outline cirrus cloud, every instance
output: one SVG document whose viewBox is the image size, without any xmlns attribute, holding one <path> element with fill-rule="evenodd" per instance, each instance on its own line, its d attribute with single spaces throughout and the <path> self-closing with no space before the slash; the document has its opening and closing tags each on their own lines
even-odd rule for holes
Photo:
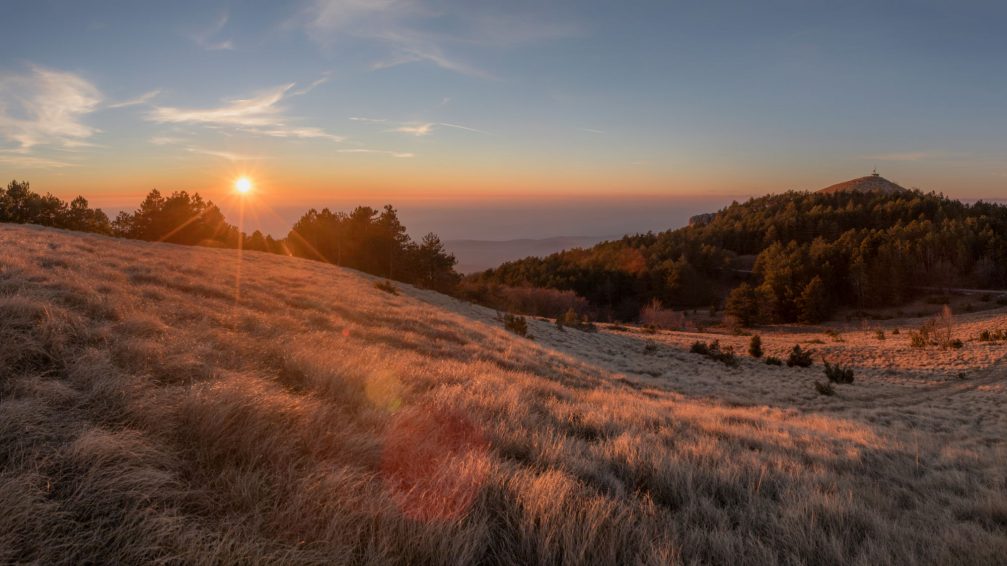
<svg viewBox="0 0 1007 566">
<path fill-rule="evenodd" d="M 87 140 L 100 131 L 84 121 L 85 117 L 99 108 L 102 101 L 102 94 L 93 84 L 77 74 L 32 66 L 27 74 L 12 74 L 0 76 L 0 137 L 17 144 L 19 152 L 26 153 L 36 146 L 54 146 L 64 148 L 73 148 L 91 145 Z"/>
</svg>

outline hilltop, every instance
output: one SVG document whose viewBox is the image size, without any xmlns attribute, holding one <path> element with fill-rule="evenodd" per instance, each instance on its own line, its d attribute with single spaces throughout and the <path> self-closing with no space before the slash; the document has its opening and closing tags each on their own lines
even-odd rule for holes
<svg viewBox="0 0 1007 566">
<path fill-rule="evenodd" d="M 240 563 L 525 564 L 812 563 L 825 564 L 998 563 L 1007 552 L 1007 485 L 1003 484 L 1005 424 L 1002 346 L 975 340 L 979 329 L 1007 327 L 1004 310 L 966 316 L 956 328 L 966 345 L 960 350 L 913 350 L 904 334 L 881 343 L 866 330 L 839 328 L 826 353 L 856 364 L 857 382 L 826 398 L 813 390 L 822 368 L 776 368 L 742 355 L 736 369 L 687 352 L 684 344 L 716 336 L 610 327 L 591 333 L 528 319 L 531 340 L 507 332 L 492 310 L 334 265 L 264 253 L 180 246 L 0 223 L 0 563 Z M 765 332 L 767 354 L 780 355 L 795 341 L 816 349 L 811 327 L 799 335 L 784 327 Z"/>
<path fill-rule="evenodd" d="M 882 177 L 875 171 L 872 175 L 866 176 L 835 184 L 817 191 L 819 193 L 827 194 L 846 193 L 876 193 L 886 195 L 894 195 L 908 192 L 908 190 L 893 182 Z"/>
</svg>

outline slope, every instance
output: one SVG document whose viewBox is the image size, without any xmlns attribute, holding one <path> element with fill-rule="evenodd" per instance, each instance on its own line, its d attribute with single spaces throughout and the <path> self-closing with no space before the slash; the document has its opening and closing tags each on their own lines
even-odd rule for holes
<svg viewBox="0 0 1007 566">
<path fill-rule="evenodd" d="M 506 334 L 484 310 L 403 285 L 396 295 L 376 288 L 371 277 L 325 264 L 271 255 L 195 248 L 121 240 L 34 227 L 0 225 L 0 504 L 0 562 L 373 563 L 550 563 L 847 563 L 996 562 L 1007 552 L 1003 443 L 994 441 L 979 449 L 954 450 L 955 430 L 922 435 L 840 414 L 753 403 L 735 404 L 651 384 L 547 345 L 552 327 L 535 321 L 536 342 Z M 630 338 L 601 332 L 586 348 Z M 685 358 L 668 363 L 675 375 L 696 364 Z M 1003 391 L 990 393 L 990 403 L 1002 403 Z"/>
</svg>

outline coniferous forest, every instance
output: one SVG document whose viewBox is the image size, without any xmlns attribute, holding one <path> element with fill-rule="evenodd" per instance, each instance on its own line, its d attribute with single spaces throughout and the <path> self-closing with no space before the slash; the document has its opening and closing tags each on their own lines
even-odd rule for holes
<svg viewBox="0 0 1007 566">
<path fill-rule="evenodd" d="M 727 206 L 706 223 L 663 232 L 633 235 L 585 249 L 568 250 L 542 258 L 524 258 L 466 278 L 461 287 L 469 297 L 489 303 L 504 289 L 527 287 L 571 291 L 586 299 L 599 317 L 634 321 L 644 306 L 656 299 L 666 306 L 689 308 L 722 306 L 744 324 L 824 321 L 839 307 L 866 308 L 902 304 L 927 287 L 1007 288 L 1007 206 L 982 202 L 968 204 L 939 195 L 915 190 L 894 194 L 844 192 L 832 194 L 793 192 L 765 196 Z"/>
</svg>

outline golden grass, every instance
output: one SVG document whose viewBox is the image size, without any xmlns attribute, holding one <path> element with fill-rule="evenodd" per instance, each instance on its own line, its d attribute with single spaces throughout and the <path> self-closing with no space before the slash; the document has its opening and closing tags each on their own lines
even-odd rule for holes
<svg viewBox="0 0 1007 566">
<path fill-rule="evenodd" d="M 560 332 L 549 323 L 528 320 L 533 341 L 511 335 L 484 309 L 402 285 L 398 296 L 374 288 L 376 279 L 321 263 L 256 253 L 243 256 L 240 301 L 235 297 L 236 252 L 126 241 L 40 228 L 0 226 L 0 563 L 218 563 L 531 564 L 804 563 L 827 564 L 1001 563 L 1007 554 L 1007 466 L 1004 381 L 995 352 L 969 357 L 974 378 L 954 383 L 916 360 L 902 368 L 897 339 L 883 342 L 873 364 L 858 363 L 857 384 L 838 386 L 838 397 L 818 397 L 812 386 L 821 369 L 770 368 L 747 359 L 735 370 L 685 353 L 688 335 Z M 763 338 L 769 354 L 788 346 L 795 338 L 784 329 Z M 856 341 L 828 345 L 855 357 Z M 647 340 L 658 342 L 657 353 L 642 353 Z"/>
</svg>

